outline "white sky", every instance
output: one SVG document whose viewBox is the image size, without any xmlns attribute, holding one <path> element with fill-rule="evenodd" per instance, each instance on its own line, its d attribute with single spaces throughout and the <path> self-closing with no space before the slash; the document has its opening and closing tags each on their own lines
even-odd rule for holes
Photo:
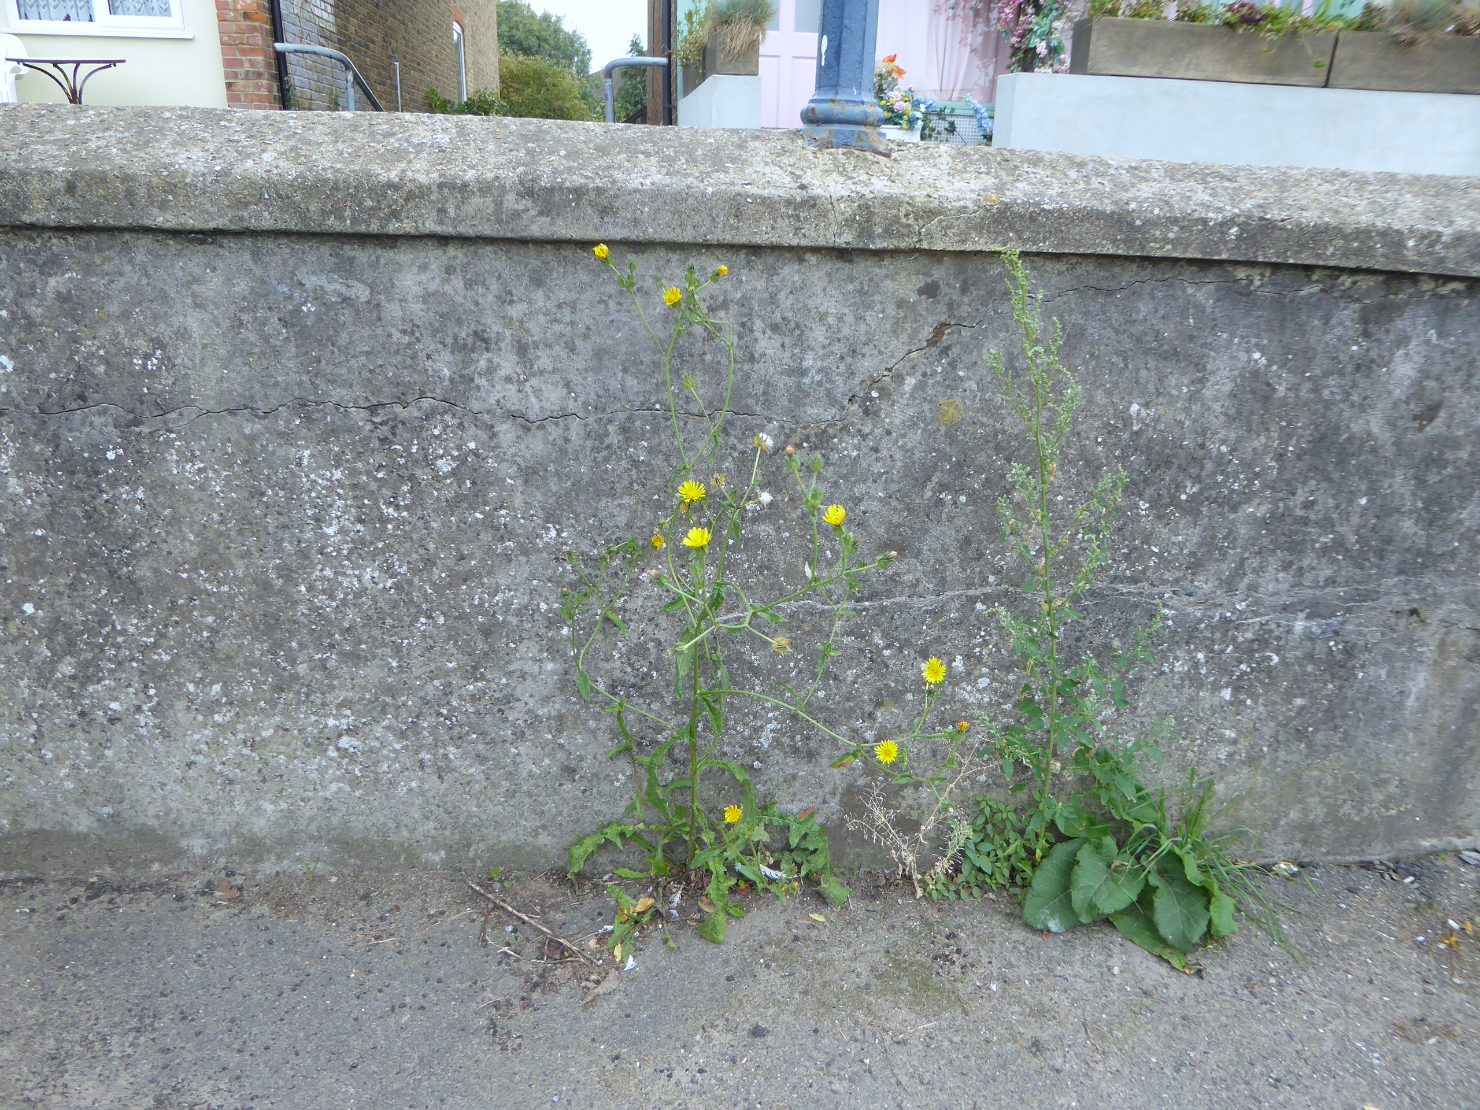
<svg viewBox="0 0 1480 1110">
<path fill-rule="evenodd" d="M 531 8 L 564 17 L 564 25 L 583 34 L 591 47 L 593 71 L 597 71 L 608 62 L 627 54 L 630 40 L 634 34 L 646 40 L 647 0 L 530 0 Z"/>
</svg>

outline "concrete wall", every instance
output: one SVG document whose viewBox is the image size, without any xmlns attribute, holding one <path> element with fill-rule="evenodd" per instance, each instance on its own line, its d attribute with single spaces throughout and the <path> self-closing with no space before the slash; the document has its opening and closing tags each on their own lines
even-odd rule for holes
<svg viewBox="0 0 1480 1110">
<path fill-rule="evenodd" d="M 1480 96 L 1112 76 L 1026 73 L 999 76 L 993 144 L 1004 148 L 1055 151 L 1085 155 L 1239 165 L 1287 166 L 1455 175 L 1480 175 Z"/>
<path fill-rule="evenodd" d="M 183 29 L 167 34 L 36 35 L 12 25 L 5 5 L 0 3 L 0 32 L 18 34 L 31 57 L 126 58 L 125 64 L 88 80 L 83 97 L 88 105 L 225 107 L 227 102 L 215 0 L 180 0 Z M 24 103 L 61 103 L 65 99 L 57 85 L 41 74 L 30 73 L 17 80 L 17 98 Z"/>
<path fill-rule="evenodd" d="M 1013 682 L 986 609 L 1020 596 L 998 545 L 994 503 L 1022 446 L 1004 419 L 982 355 L 1014 344 L 997 249 L 1023 247 L 1085 392 L 1067 464 L 1087 481 L 1117 462 L 1130 476 L 1111 564 L 1085 612 L 1116 636 L 1164 603 L 1169 621 L 1133 691 L 1139 704 L 1180 720 L 1168 767 L 1212 769 L 1273 852 L 1359 858 L 1476 842 L 1480 832 L 1480 494 L 1472 478 L 1480 462 L 1480 188 L 1467 181 L 1224 170 L 922 145 L 879 157 L 807 150 L 790 134 L 609 129 L 600 124 L 257 113 L 68 113 L 17 107 L 0 134 L 0 484 L 0 872 L 78 870 L 203 858 L 292 864 L 296 857 L 554 865 L 569 841 L 626 804 L 623 768 L 606 760 L 612 722 L 577 700 L 554 609 L 565 553 L 648 529 L 669 463 L 656 367 L 623 298 L 589 255 L 597 238 L 648 273 L 675 274 L 688 261 L 731 268 L 712 306 L 740 328 L 735 450 L 759 430 L 829 457 L 828 479 L 867 551 L 898 550 L 899 564 L 861 599 L 822 706 L 851 731 L 883 739 L 912 707 L 921 655 L 949 662 L 945 715 L 1001 704 Z M 754 765 L 764 795 L 838 819 L 864 776 L 826 769 L 834 751 L 808 732 L 741 711 L 727 753 Z M 784 551 L 798 511 L 771 460 L 777 503 L 755 525 L 762 550 Z M 761 681 L 809 666 L 807 614 L 797 615 L 797 654 L 736 665 Z M 659 650 L 637 643 L 631 677 L 667 668 Z"/>
</svg>

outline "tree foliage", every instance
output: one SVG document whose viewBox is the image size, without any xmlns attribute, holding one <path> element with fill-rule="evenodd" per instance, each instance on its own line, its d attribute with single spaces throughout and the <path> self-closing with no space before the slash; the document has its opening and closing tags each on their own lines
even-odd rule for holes
<svg viewBox="0 0 1480 1110">
<path fill-rule="evenodd" d="M 497 0 L 498 39 L 501 52 L 543 59 L 581 78 L 589 74 L 592 63 L 591 50 L 584 35 L 563 25 L 562 17 L 548 13 L 537 13 L 530 5 L 519 0 Z"/>
<path fill-rule="evenodd" d="M 582 84 L 573 73 L 543 58 L 501 52 L 499 65 L 500 79 L 499 99 L 503 102 L 504 109 L 500 114 L 516 117 L 576 120 L 592 120 L 593 112 L 582 94 Z"/>
</svg>

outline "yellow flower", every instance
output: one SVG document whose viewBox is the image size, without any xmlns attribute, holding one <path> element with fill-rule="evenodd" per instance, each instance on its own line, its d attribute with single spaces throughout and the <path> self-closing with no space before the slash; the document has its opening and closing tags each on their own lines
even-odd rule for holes
<svg viewBox="0 0 1480 1110">
<path fill-rule="evenodd" d="M 663 292 L 663 299 L 664 303 L 670 306 L 674 306 L 680 302 L 683 295 L 681 290 L 676 287 L 670 287 Z"/>
<path fill-rule="evenodd" d="M 791 653 L 790 642 L 789 638 L 785 637 L 776 637 L 772 639 L 773 651 L 779 654 L 787 654 Z"/>
<path fill-rule="evenodd" d="M 704 499 L 706 495 L 706 487 L 701 483 L 690 480 L 682 483 L 678 490 L 680 498 L 686 503 L 692 503 Z"/>
<path fill-rule="evenodd" d="M 922 666 L 922 676 L 928 686 L 933 686 L 941 682 L 946 674 L 946 667 L 939 658 L 932 657 Z"/>
<path fill-rule="evenodd" d="M 743 815 L 743 811 L 741 807 L 732 804 L 724 810 L 724 818 L 727 823 L 734 824 L 738 822 Z"/>
<path fill-rule="evenodd" d="M 835 527 L 839 527 L 843 524 L 846 517 L 846 509 L 840 505 L 834 504 L 827 507 L 822 516 L 825 523 Z"/>
<path fill-rule="evenodd" d="M 956 726 L 957 730 L 964 733 L 971 727 L 967 721 L 959 721 Z"/>
<path fill-rule="evenodd" d="M 717 275 L 721 277 L 727 276 L 729 271 L 726 265 L 719 265 L 716 270 Z"/>
<path fill-rule="evenodd" d="M 666 539 L 660 534 L 654 534 L 651 539 L 651 545 L 656 550 L 662 550 L 666 545 Z"/>
<path fill-rule="evenodd" d="M 874 751 L 876 759 L 882 764 L 888 765 L 895 762 L 899 753 L 898 745 L 893 740 L 886 740 L 875 746 Z"/>
<path fill-rule="evenodd" d="M 603 243 L 599 243 L 593 249 L 593 253 L 597 259 L 604 261 L 609 257 L 609 249 L 607 245 Z"/>
<path fill-rule="evenodd" d="M 695 549 L 704 549 L 711 540 L 711 532 L 705 527 L 695 527 L 690 529 L 682 542 L 686 546 Z"/>
</svg>

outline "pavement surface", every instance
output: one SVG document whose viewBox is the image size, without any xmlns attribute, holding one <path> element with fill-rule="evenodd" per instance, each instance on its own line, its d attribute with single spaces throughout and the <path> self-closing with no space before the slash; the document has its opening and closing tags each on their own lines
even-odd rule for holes
<svg viewBox="0 0 1480 1110">
<path fill-rule="evenodd" d="M 1051 938 L 1028 931 L 1007 899 L 941 904 L 917 902 L 895 884 L 858 882 L 852 904 L 838 912 L 813 895 L 757 903 L 718 948 L 679 922 L 673 948 L 649 934 L 624 975 L 566 957 L 537 930 L 497 908 L 484 926 L 488 904 L 451 872 L 155 875 L 147 881 L 10 879 L 0 886 L 0 1108 L 328 1108 L 598 1107 L 1301 1108 L 1480 1108 L 1480 945 L 1463 927 L 1480 915 L 1480 869 L 1453 855 L 1387 865 L 1309 867 L 1315 889 L 1271 878 L 1272 890 L 1296 907 L 1288 929 L 1302 963 L 1245 927 L 1226 945 L 1202 952 L 1197 974 L 1181 974 L 1098 926 Z M 497 894 L 581 948 L 610 912 L 602 894 L 535 875 L 502 883 Z"/>
</svg>

